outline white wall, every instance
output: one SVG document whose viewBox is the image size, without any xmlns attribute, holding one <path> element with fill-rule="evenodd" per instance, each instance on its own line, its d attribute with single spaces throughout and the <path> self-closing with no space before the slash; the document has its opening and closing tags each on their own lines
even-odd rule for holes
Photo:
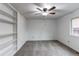
<svg viewBox="0 0 79 59">
<path fill-rule="evenodd" d="M 29 40 L 55 40 L 55 26 L 56 28 L 55 24 L 56 26 L 55 20 L 51 19 L 29 19 L 28 22 L 28 32 Z"/>
<path fill-rule="evenodd" d="M 79 17 L 79 10 L 74 11 L 76 12 L 70 13 L 70 14 L 63 17 L 57 20 L 57 39 L 61 42 L 65 44 L 70 47 L 79 52 L 79 37 L 77 37 L 70 35 L 70 29 L 71 23 L 71 19 L 75 17 Z"/>
<path fill-rule="evenodd" d="M 27 19 L 24 17 L 19 13 L 18 12 L 17 19 L 17 35 L 18 33 L 17 38 L 17 43 L 18 51 L 28 39 L 27 36 L 28 38 L 27 31 Z"/>
</svg>

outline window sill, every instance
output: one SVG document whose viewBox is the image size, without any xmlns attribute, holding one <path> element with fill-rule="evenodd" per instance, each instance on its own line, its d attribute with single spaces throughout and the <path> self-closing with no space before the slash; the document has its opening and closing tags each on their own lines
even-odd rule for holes
<svg viewBox="0 0 79 59">
<path fill-rule="evenodd" d="M 71 34 L 71 36 L 78 37 L 79 37 L 79 35 L 77 34 Z"/>
</svg>

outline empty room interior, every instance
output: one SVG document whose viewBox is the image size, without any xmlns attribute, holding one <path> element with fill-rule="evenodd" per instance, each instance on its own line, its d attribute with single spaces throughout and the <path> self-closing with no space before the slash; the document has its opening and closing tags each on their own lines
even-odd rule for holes
<svg viewBox="0 0 79 59">
<path fill-rule="evenodd" d="M 79 56 L 79 3 L 54 3 L 50 2 L 52 3 L 0 3 L 0 56 Z"/>
</svg>

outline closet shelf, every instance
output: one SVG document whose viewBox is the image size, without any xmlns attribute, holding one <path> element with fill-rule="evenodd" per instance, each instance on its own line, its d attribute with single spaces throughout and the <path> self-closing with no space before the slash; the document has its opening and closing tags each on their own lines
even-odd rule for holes
<svg viewBox="0 0 79 59">
<path fill-rule="evenodd" d="M 12 24 L 16 24 L 16 22 L 8 21 L 4 19 L 0 19 L 0 22 L 3 23 Z"/>
<path fill-rule="evenodd" d="M 0 38 L 5 38 L 11 36 L 17 35 L 17 33 L 12 33 L 10 34 L 0 35 Z"/>
<path fill-rule="evenodd" d="M 0 10 L 0 14 L 1 14 L 10 18 L 15 19 L 16 19 L 16 17 L 11 15 L 8 13 L 2 10 Z"/>
</svg>

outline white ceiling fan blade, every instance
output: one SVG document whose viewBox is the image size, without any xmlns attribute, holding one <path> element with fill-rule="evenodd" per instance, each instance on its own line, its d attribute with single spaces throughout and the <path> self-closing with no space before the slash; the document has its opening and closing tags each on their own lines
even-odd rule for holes
<svg viewBox="0 0 79 59">
<path fill-rule="evenodd" d="M 38 8 L 35 8 L 38 10 L 42 12 L 42 9 Z"/>
<path fill-rule="evenodd" d="M 43 8 L 43 4 L 39 3 L 32 3 L 36 6 L 38 7 L 35 9 L 42 12 Z"/>
<path fill-rule="evenodd" d="M 40 13 L 34 13 L 34 15 L 43 15 Z"/>
</svg>

